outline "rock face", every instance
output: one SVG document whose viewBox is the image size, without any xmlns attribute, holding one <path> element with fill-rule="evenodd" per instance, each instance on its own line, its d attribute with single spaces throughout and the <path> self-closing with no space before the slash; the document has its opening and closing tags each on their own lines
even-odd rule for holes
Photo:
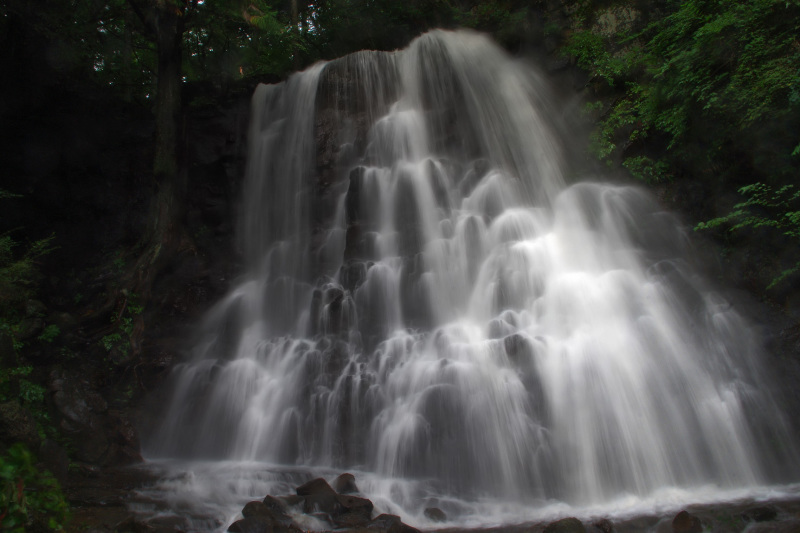
<svg viewBox="0 0 800 533">
<path fill-rule="evenodd" d="M 296 495 L 280 496 L 267 495 L 263 501 L 253 501 L 246 504 L 242 510 L 242 518 L 229 526 L 228 531 L 235 533 L 286 533 L 299 532 L 302 528 L 298 523 L 306 515 L 328 523 L 331 529 L 375 533 L 418 533 L 416 529 L 403 523 L 398 516 L 385 514 L 372 518 L 374 507 L 369 499 L 340 492 L 357 492 L 354 475 L 350 474 L 342 474 L 333 482 L 339 491 L 334 490 L 324 478 L 316 478 L 296 488 Z M 293 510 L 302 509 L 302 516 L 293 515 Z"/>
<path fill-rule="evenodd" d="M 119 413 L 109 409 L 107 402 L 86 380 L 74 374 L 61 370 L 56 370 L 51 373 L 51 390 L 53 394 L 53 402 L 61 418 L 59 425 L 65 434 L 71 437 L 76 447 L 75 455 L 78 460 L 95 465 L 107 465 L 128 464 L 140 461 L 138 437 L 131 423 Z"/>
</svg>

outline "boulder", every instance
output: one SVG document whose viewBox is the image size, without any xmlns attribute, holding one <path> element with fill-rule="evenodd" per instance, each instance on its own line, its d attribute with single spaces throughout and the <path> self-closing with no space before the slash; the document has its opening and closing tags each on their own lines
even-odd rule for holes
<svg viewBox="0 0 800 533">
<path fill-rule="evenodd" d="M 603 533 L 614 533 L 615 530 L 612 522 L 607 519 L 600 519 L 592 523 L 592 527 L 598 532 Z"/>
<path fill-rule="evenodd" d="M 251 501 L 246 504 L 242 510 L 241 513 L 244 518 L 254 517 L 259 516 L 270 518 L 272 514 L 270 509 L 267 505 L 260 501 Z"/>
<path fill-rule="evenodd" d="M 364 516 L 368 521 L 371 517 L 374 505 L 369 499 L 348 495 L 343 495 L 339 494 L 337 500 L 342 509 L 342 513 L 349 513 Z"/>
<path fill-rule="evenodd" d="M 402 522 L 399 516 L 386 514 L 382 514 L 371 521 L 368 526 L 368 529 L 382 533 L 420 533 L 417 529 L 407 525 Z"/>
<path fill-rule="evenodd" d="M 336 527 L 342 529 L 347 529 L 366 528 L 370 522 L 370 518 L 358 513 L 346 512 L 333 518 L 333 522 Z"/>
<path fill-rule="evenodd" d="M 429 507 L 424 510 L 424 516 L 430 520 L 434 522 L 446 522 L 447 518 L 446 514 L 440 509 L 436 507 Z"/>
<path fill-rule="evenodd" d="M 792 519 L 784 521 L 768 524 L 754 524 L 746 529 L 747 533 L 796 533 L 800 532 L 800 519 Z"/>
<path fill-rule="evenodd" d="M 234 533 L 273 533 L 273 524 L 269 519 L 259 516 L 251 516 L 235 522 L 228 527 L 227 531 Z"/>
<path fill-rule="evenodd" d="M 349 473 L 343 473 L 336 478 L 333 483 L 333 488 L 337 493 L 342 494 L 347 494 L 360 492 L 355 482 L 355 479 L 353 475 Z"/>
<path fill-rule="evenodd" d="M 281 508 L 286 512 L 288 512 L 288 508 L 298 506 L 304 503 L 304 497 L 297 495 L 286 495 L 277 497 L 267 496 L 263 502 L 268 505 L 273 505 L 268 499 L 276 500 L 276 504 L 283 506 Z"/>
<path fill-rule="evenodd" d="M 342 508 L 338 500 L 338 495 L 323 478 L 317 478 L 302 485 L 296 489 L 297 494 L 304 497 L 303 512 L 309 514 L 318 512 L 327 513 L 331 515 L 342 513 Z"/>
<path fill-rule="evenodd" d="M 777 517 L 777 509 L 767 506 L 759 506 L 747 510 L 740 516 L 746 521 L 759 522 L 763 522 L 775 520 Z"/>
<path fill-rule="evenodd" d="M 288 526 L 292 525 L 292 518 L 285 512 L 283 507 L 280 502 L 268 495 L 265 501 L 254 501 L 248 502 L 242 510 L 242 514 L 244 518 L 255 517 L 265 518 L 271 522 L 273 526 Z M 271 500 L 267 504 L 267 498 Z"/>
<path fill-rule="evenodd" d="M 586 533 L 586 530 L 581 521 L 573 517 L 569 517 L 551 523 L 546 526 L 543 533 Z"/>
<path fill-rule="evenodd" d="M 310 496 L 320 494 L 335 494 L 334 489 L 322 478 L 318 478 L 311 480 L 296 488 L 296 494 L 300 496 Z"/>
<path fill-rule="evenodd" d="M 684 510 L 675 516 L 672 522 L 672 527 L 673 533 L 702 533 L 703 529 L 700 519 Z"/>
</svg>

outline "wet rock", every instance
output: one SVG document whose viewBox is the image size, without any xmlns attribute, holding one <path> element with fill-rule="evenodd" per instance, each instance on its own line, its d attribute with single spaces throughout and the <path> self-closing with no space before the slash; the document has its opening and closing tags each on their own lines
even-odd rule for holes
<svg viewBox="0 0 800 533">
<path fill-rule="evenodd" d="M 551 523 L 546 526 L 543 533 L 586 533 L 586 530 L 581 521 L 573 517 L 569 517 Z"/>
<path fill-rule="evenodd" d="M 684 510 L 676 515 L 672 522 L 672 529 L 674 533 L 702 533 L 703 529 L 700 519 Z"/>
<path fill-rule="evenodd" d="M 267 508 L 273 517 L 277 520 L 283 523 L 291 523 L 291 518 L 288 513 L 288 508 L 290 505 L 283 501 L 268 494 L 262 502 Z M 293 505 L 300 503 L 304 500 L 299 496 L 289 496 L 289 498 L 296 498 L 297 500 Z"/>
<path fill-rule="evenodd" d="M 284 507 L 281 508 L 286 511 L 291 507 L 295 507 L 303 504 L 304 500 L 303 496 L 295 495 L 285 495 L 274 498 L 268 495 L 263 502 L 268 505 L 271 505 L 268 499 L 273 499 Z"/>
<path fill-rule="evenodd" d="M 775 520 L 777 517 L 777 510 L 768 506 L 761 506 L 749 509 L 741 515 L 743 520 L 755 522 L 763 522 Z"/>
<path fill-rule="evenodd" d="M 381 514 L 370 522 L 368 529 L 372 530 L 376 530 L 382 533 L 420 533 L 417 529 L 407 525 L 402 522 L 399 516 L 386 514 Z"/>
<path fill-rule="evenodd" d="M 235 522 L 228 527 L 227 531 L 234 533 L 273 533 L 273 523 L 269 519 L 259 516 L 251 516 Z"/>
<path fill-rule="evenodd" d="M 346 495 L 338 495 L 337 500 L 343 511 L 343 513 L 348 513 L 362 516 L 369 520 L 371 517 L 373 509 L 373 504 L 369 499 Z"/>
<path fill-rule="evenodd" d="M 434 522 L 444 522 L 448 519 L 446 515 L 441 509 L 434 507 L 429 507 L 424 510 L 424 516 L 430 520 Z"/>
<path fill-rule="evenodd" d="M 271 509 L 261 501 L 251 501 L 246 504 L 242 510 L 241 513 L 245 518 L 259 516 L 271 518 Z"/>
<path fill-rule="evenodd" d="M 351 529 L 360 528 L 364 528 L 368 526 L 370 522 L 370 518 L 358 513 L 346 512 L 333 518 L 333 522 L 337 528 Z"/>
<path fill-rule="evenodd" d="M 337 493 L 342 494 L 356 493 L 360 491 L 359 490 L 355 482 L 355 479 L 353 475 L 349 473 L 345 473 L 340 475 L 334 480 L 333 484 L 333 488 Z"/>
<path fill-rule="evenodd" d="M 304 497 L 303 512 L 308 513 L 321 512 L 331 514 L 335 514 L 342 511 L 338 499 L 338 495 L 323 478 L 317 478 L 302 485 L 296 489 L 297 494 Z"/>
<path fill-rule="evenodd" d="M 600 533 L 614 533 L 615 530 L 613 524 L 607 519 L 601 519 L 591 523 L 594 530 Z"/>
<path fill-rule="evenodd" d="M 267 498 L 264 502 L 256 501 L 249 502 L 242 510 L 242 514 L 244 518 L 255 517 L 260 517 L 270 521 L 274 527 L 287 527 L 293 525 L 293 519 L 285 512 L 284 507 L 280 502 L 271 496 L 266 497 L 271 499 L 266 504 Z"/>
<path fill-rule="evenodd" d="M 310 496 L 320 494 L 335 494 L 335 492 L 331 486 L 322 478 L 316 478 L 296 488 L 296 494 L 300 496 Z"/>
<path fill-rule="evenodd" d="M 747 533 L 800 533 L 800 519 L 793 519 L 776 523 L 764 524 L 756 524 L 746 529 Z"/>
<path fill-rule="evenodd" d="M 7 447 L 16 442 L 22 442 L 32 450 L 36 450 L 40 444 L 40 438 L 37 429 L 36 421 L 32 413 L 23 407 L 16 401 L 13 400 L 8 402 L 0 403 L 0 442 Z"/>
</svg>

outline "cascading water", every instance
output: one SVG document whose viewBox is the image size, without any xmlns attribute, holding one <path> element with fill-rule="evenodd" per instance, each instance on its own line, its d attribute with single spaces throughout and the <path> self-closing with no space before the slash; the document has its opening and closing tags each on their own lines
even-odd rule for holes
<svg viewBox="0 0 800 533">
<path fill-rule="evenodd" d="M 737 487 L 762 483 L 788 460 L 787 427 L 765 390 L 756 339 L 738 312 L 694 274 L 685 234 L 675 220 L 638 189 L 590 182 L 567 184 L 566 138 L 556 129 L 547 92 L 529 67 L 515 63 L 485 38 L 471 33 L 432 32 L 396 53 L 362 52 L 296 74 L 283 84 L 258 87 L 254 98 L 241 236 L 247 267 L 243 280 L 209 314 L 193 356 L 174 370 L 171 403 L 147 450 L 150 456 L 240 460 L 358 470 L 382 478 L 421 480 L 431 493 L 469 499 L 485 497 L 592 504 L 626 494 L 647 495 L 660 488 L 706 485 Z"/>
</svg>

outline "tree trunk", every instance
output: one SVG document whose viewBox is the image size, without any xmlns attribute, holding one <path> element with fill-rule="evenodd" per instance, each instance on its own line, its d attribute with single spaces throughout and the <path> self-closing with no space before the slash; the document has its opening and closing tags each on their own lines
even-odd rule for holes
<svg viewBox="0 0 800 533">
<path fill-rule="evenodd" d="M 173 12 L 162 11 L 157 19 L 157 49 L 158 59 L 156 107 L 156 143 L 154 161 L 154 175 L 157 188 L 157 205 L 151 220 L 153 235 L 158 242 L 165 243 L 173 237 L 180 217 L 180 201 L 185 191 L 185 183 L 184 174 L 179 170 L 178 153 L 178 138 L 181 110 L 181 52 L 181 43 L 183 32 L 183 18 Z"/>
<path fill-rule="evenodd" d="M 179 161 L 178 148 L 181 121 L 182 41 L 184 30 L 184 18 L 181 12 L 160 4 L 165 7 L 156 7 L 153 27 L 157 49 L 157 73 L 155 123 L 154 179 L 156 188 L 146 232 L 142 240 L 140 252 L 130 286 L 143 302 L 150 302 L 153 286 L 158 276 L 182 249 L 191 248 L 182 244 L 185 240 L 182 224 L 183 207 L 186 190 L 186 173 Z M 144 323 L 140 314 L 131 337 L 131 342 L 134 354 L 140 353 Z"/>
</svg>

